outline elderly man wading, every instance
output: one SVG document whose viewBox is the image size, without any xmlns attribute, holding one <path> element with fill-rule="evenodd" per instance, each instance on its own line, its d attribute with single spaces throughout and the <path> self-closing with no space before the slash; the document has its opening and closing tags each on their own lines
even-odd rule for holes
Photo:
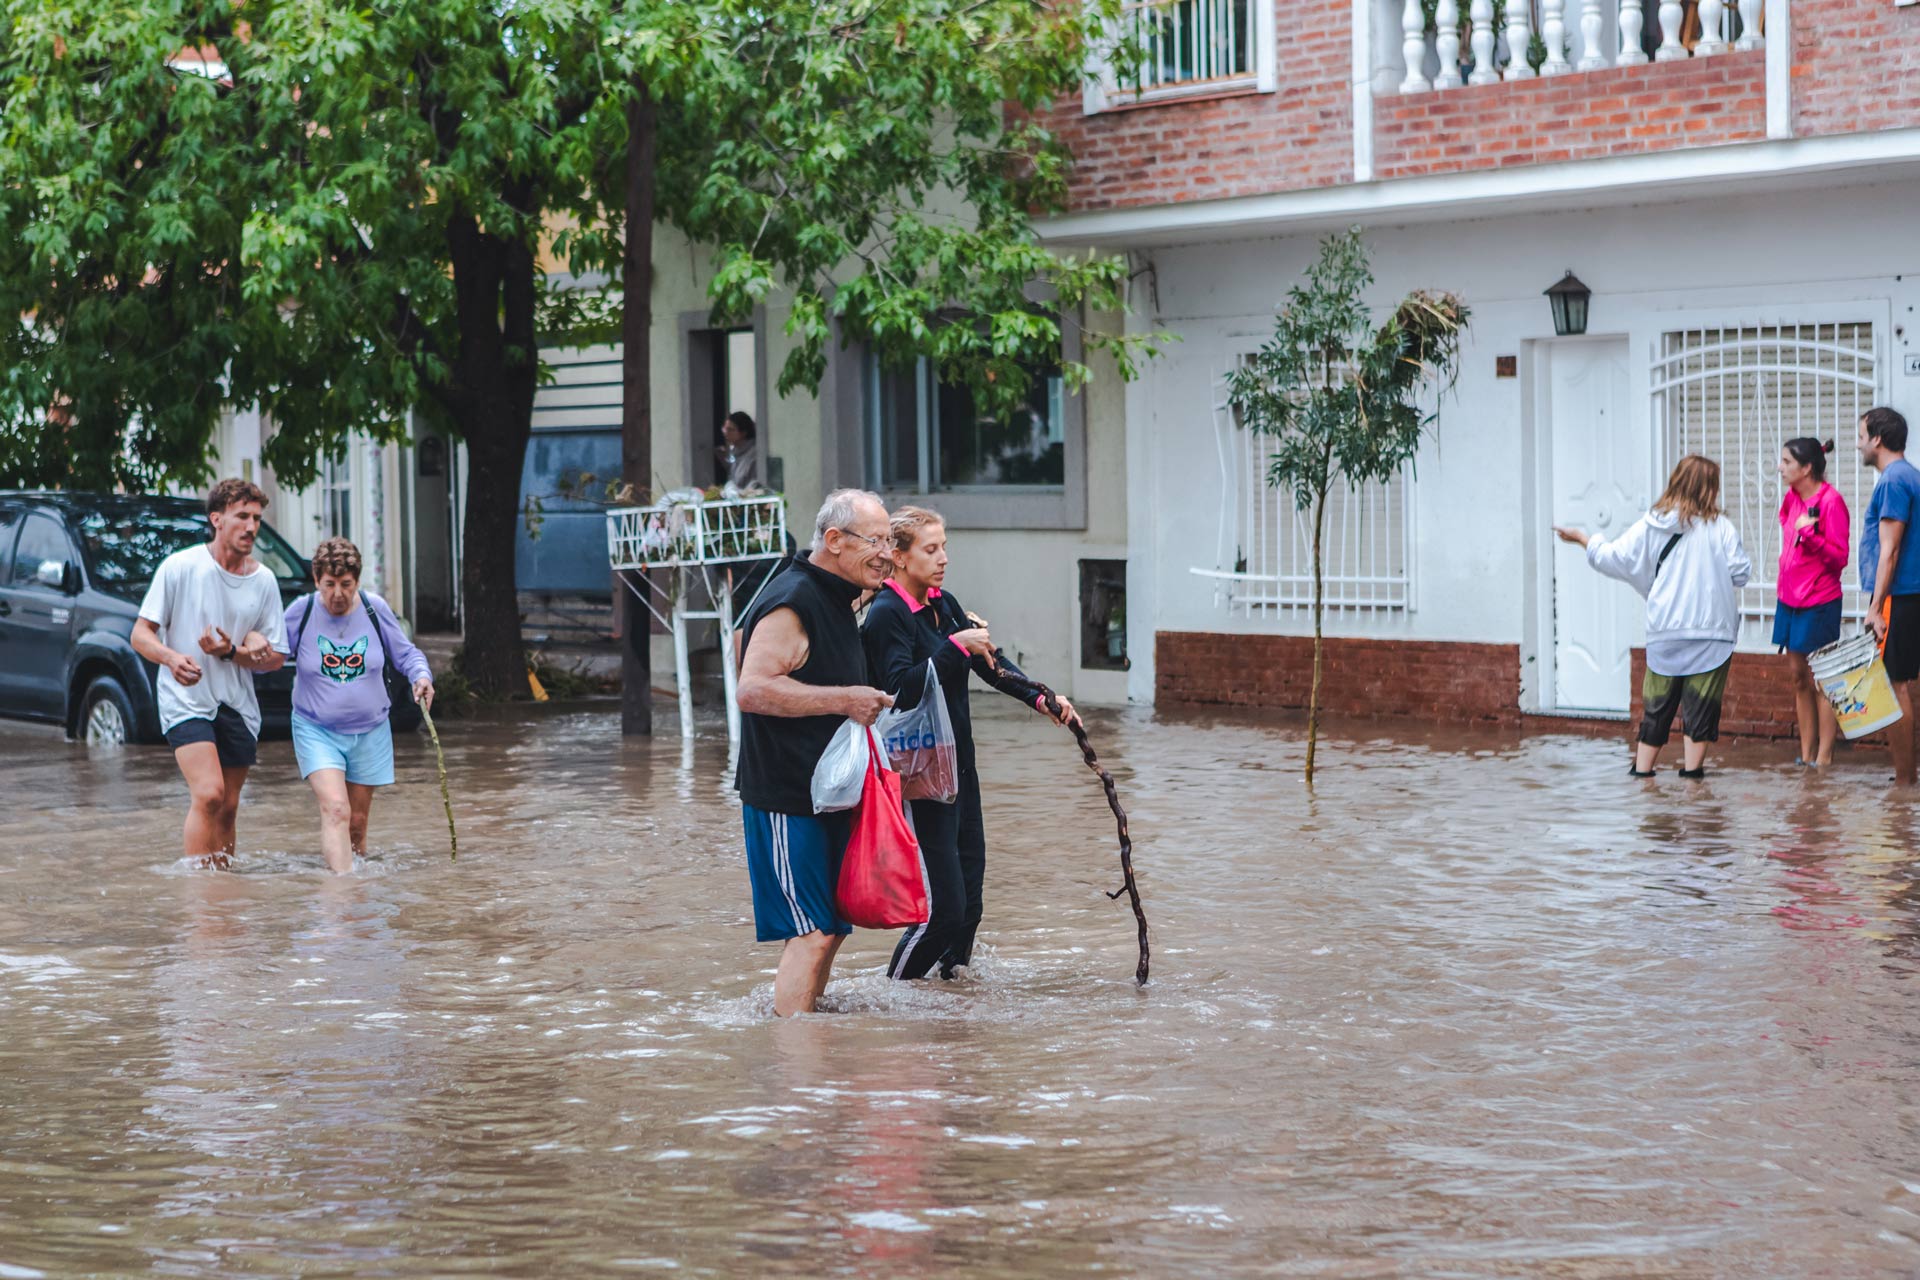
<svg viewBox="0 0 1920 1280">
<path fill-rule="evenodd" d="M 773 579 L 744 618 L 738 702 L 742 715 L 742 741 L 737 772 L 758 941 L 785 940 L 775 982 L 776 1015 L 812 1012 L 826 984 L 835 953 L 851 928 L 836 915 L 835 890 L 840 862 L 851 833 L 850 813 L 813 814 L 811 792 L 812 771 L 844 718 L 871 725 L 894 699 L 870 684 L 853 607 L 863 594 L 880 588 L 892 567 L 888 514 L 876 494 L 842 489 L 829 495 L 817 516 L 810 554 Z"/>
</svg>

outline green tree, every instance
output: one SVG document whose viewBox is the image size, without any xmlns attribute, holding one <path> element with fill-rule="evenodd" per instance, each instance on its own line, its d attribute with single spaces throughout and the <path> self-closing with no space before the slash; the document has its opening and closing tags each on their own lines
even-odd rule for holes
<svg viewBox="0 0 1920 1280">
<path fill-rule="evenodd" d="M 646 305 L 648 251 L 630 271 L 626 231 L 638 208 L 711 248 L 715 316 L 736 319 L 781 289 L 792 297 L 782 391 L 818 384 L 829 341 L 866 341 L 886 356 L 925 355 L 990 401 L 1020 394 L 1029 364 L 1057 356 L 1065 319 L 1124 306 L 1122 261 L 1055 255 L 1036 243 L 1029 218 L 1062 198 L 1068 157 L 1035 112 L 1078 85 L 1087 39 L 1118 18 L 1118 0 L 1058 9 L 1021 0 L 524 0 L 390 0 L 375 10 L 314 0 L 144 0 L 115 6 L 0 0 L 0 308 L 31 319 L 0 337 L 0 476 L 16 481 L 138 488 L 203 478 L 221 404 L 257 404 L 276 424 L 266 461 L 295 486 L 354 429 L 393 439 L 409 410 L 465 439 L 469 462 L 464 588 L 469 674 L 483 691 L 518 687 L 524 666 L 513 583 L 514 517 L 543 345 L 612 336 L 630 273 Z M 541 255 L 613 282 L 606 293 L 551 288 Z M 629 434 L 625 477 L 644 493 L 649 442 Z M 629 399 L 651 398 L 643 344 L 630 342 Z M 182 65 L 184 48 L 216 55 L 226 74 L 206 77 Z M 1089 332 L 1130 374 L 1135 341 Z"/>
<path fill-rule="evenodd" d="M 1316 754 L 1324 639 L 1324 538 L 1327 497 L 1335 485 L 1384 482 L 1412 466 L 1424 432 L 1436 421 L 1438 400 L 1453 387 L 1468 308 L 1453 294 L 1420 290 L 1407 295 L 1377 328 L 1364 294 L 1373 281 L 1362 236 L 1356 228 L 1326 238 L 1305 282 L 1290 289 L 1272 338 L 1228 379 L 1229 401 L 1242 428 L 1271 437 L 1267 483 L 1290 492 L 1299 511 L 1311 509 L 1314 637 L 1306 779 L 1312 781 Z"/>
</svg>

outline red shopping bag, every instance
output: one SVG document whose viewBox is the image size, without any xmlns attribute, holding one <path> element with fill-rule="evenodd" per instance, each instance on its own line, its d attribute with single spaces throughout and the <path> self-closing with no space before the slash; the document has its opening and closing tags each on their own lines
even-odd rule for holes
<svg viewBox="0 0 1920 1280">
<path fill-rule="evenodd" d="M 837 884 L 837 903 L 840 917 L 856 927 L 880 929 L 902 927 L 926 922 L 930 916 L 929 894 L 919 846 L 902 808 L 900 775 L 878 763 L 885 758 L 876 742 L 870 742 L 869 762 L 861 800 L 854 817 L 852 834 L 843 858 Z"/>
</svg>

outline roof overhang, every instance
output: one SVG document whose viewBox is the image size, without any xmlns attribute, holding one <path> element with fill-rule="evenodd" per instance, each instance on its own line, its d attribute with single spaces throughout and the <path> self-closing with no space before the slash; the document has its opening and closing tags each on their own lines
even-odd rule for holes
<svg viewBox="0 0 1920 1280">
<path fill-rule="evenodd" d="M 1104 249 L 1146 248 L 1316 232 L 1352 225 L 1393 225 L 1500 216 L 1513 213 L 1663 203 L 1698 198 L 1920 179 L 1920 127 L 1817 138 L 1761 141 L 1472 172 L 1403 178 L 1212 201 L 1154 205 L 1073 213 L 1035 221 L 1041 239 L 1057 249 L 1083 246 Z"/>
</svg>

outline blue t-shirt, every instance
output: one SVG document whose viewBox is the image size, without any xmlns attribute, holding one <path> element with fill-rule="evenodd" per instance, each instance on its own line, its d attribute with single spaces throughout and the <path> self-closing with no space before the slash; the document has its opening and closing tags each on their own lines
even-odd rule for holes
<svg viewBox="0 0 1920 1280">
<path fill-rule="evenodd" d="M 1920 471 L 1902 457 L 1886 468 L 1876 484 L 1867 507 L 1862 527 L 1859 558 L 1863 590 L 1871 597 L 1878 574 L 1880 519 L 1905 521 L 1907 527 L 1902 539 L 1898 563 L 1890 590 L 1891 595 L 1920 595 L 1920 536 L 1913 527 L 1920 518 Z"/>
</svg>

